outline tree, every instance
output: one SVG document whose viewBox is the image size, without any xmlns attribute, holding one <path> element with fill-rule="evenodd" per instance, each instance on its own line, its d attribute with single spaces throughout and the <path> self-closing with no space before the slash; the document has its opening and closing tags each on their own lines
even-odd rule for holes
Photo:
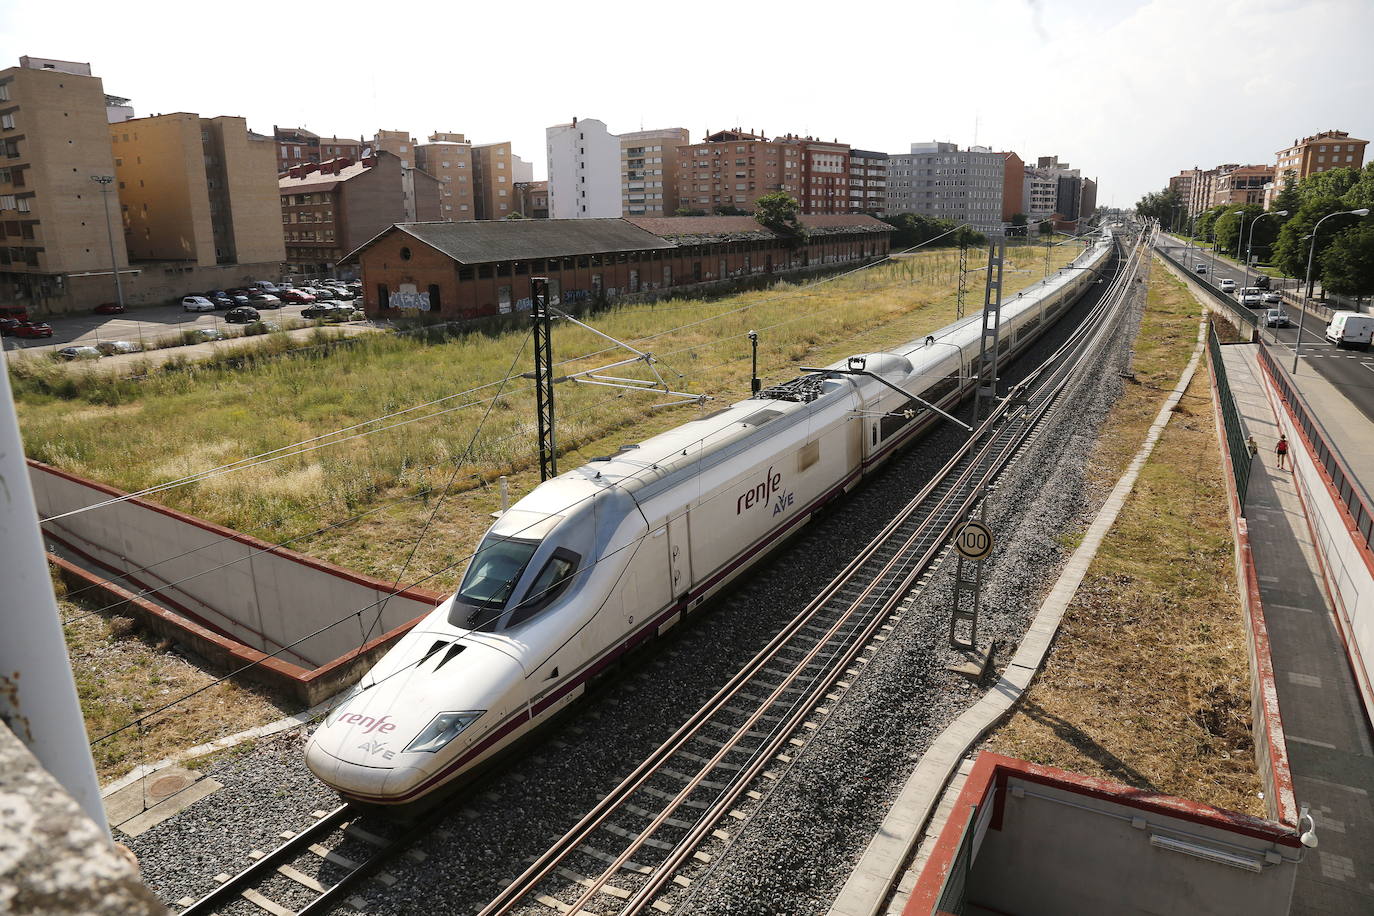
<svg viewBox="0 0 1374 916">
<path fill-rule="evenodd" d="M 1273 263 L 1288 276 L 1301 278 L 1306 276 L 1309 253 L 1309 237 L 1316 223 L 1324 217 L 1344 209 L 1336 198 L 1307 198 L 1297 212 L 1286 221 L 1280 231 L 1274 250 Z M 1331 243 L 1339 227 L 1327 223 L 1317 240 L 1313 263 L 1314 277 L 1319 277 L 1318 267 L 1321 255 L 1327 245 Z"/>
<path fill-rule="evenodd" d="M 680 207 L 675 211 L 675 215 L 680 217 L 691 216 L 707 216 L 707 211 L 703 209 Z"/>
<path fill-rule="evenodd" d="M 730 205 L 722 205 L 714 208 L 715 215 L 728 216 L 748 216 L 752 213 L 745 209 Z"/>
<path fill-rule="evenodd" d="M 1028 229 L 1028 219 L 1025 213 L 1014 213 L 1010 220 L 1010 225 L 1005 232 L 1008 237 L 1026 237 Z"/>
<path fill-rule="evenodd" d="M 984 235 L 973 230 L 967 226 L 960 226 L 951 237 L 953 244 L 960 246 L 975 247 L 980 247 L 987 243 L 987 237 Z"/>
<path fill-rule="evenodd" d="M 938 238 L 937 245 L 941 246 L 957 244 L 954 233 L 955 225 L 951 220 L 939 219 L 911 213 L 903 213 L 882 217 L 883 221 L 894 227 L 892 246 L 894 250 L 903 250 L 924 244 Z"/>
<path fill-rule="evenodd" d="M 1275 195 L 1270 208 L 1271 212 L 1286 211 L 1291 215 L 1296 213 L 1301 205 L 1302 201 L 1296 186 L 1296 179 L 1290 177 L 1285 180 L 1283 188 Z"/>
<path fill-rule="evenodd" d="M 1265 211 L 1258 205 L 1248 204 L 1228 207 L 1217 217 L 1213 226 L 1214 235 L 1219 248 L 1224 252 L 1235 255 L 1239 260 L 1245 256 L 1241 248 L 1250 232 L 1250 226 L 1253 220 Z"/>
<path fill-rule="evenodd" d="M 1201 212 L 1196 218 L 1193 224 L 1194 236 L 1209 241 L 1215 241 L 1215 222 L 1228 208 L 1224 206 L 1217 206 Z"/>
<path fill-rule="evenodd" d="M 800 203 L 785 192 L 778 191 L 761 196 L 756 202 L 755 219 L 764 226 L 792 240 L 797 244 L 804 243 L 809 234 L 800 221 Z"/>
<path fill-rule="evenodd" d="M 1185 214 L 1183 200 L 1176 191 L 1167 188 L 1160 192 L 1151 192 L 1142 197 L 1136 205 L 1136 212 L 1143 219 L 1156 219 L 1162 227 L 1173 230 L 1181 227 Z"/>
<path fill-rule="evenodd" d="M 1054 220 L 1051 218 L 1046 218 L 1040 222 L 1038 231 L 1041 236 L 1051 236 L 1054 232 Z"/>
<path fill-rule="evenodd" d="M 1321 255 L 1321 277 L 1324 290 L 1343 295 L 1362 296 L 1374 294 L 1374 226 L 1366 219 L 1362 224 L 1344 229 L 1337 234 Z"/>
</svg>

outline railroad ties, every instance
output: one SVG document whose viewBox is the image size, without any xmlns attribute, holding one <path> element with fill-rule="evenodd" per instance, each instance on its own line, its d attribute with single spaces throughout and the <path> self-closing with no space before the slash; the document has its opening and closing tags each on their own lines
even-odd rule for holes
<svg viewBox="0 0 1374 916">
<path fill-rule="evenodd" d="M 900 620 L 900 610 L 945 553 L 947 540 L 992 482 L 1038 432 L 1083 360 L 1090 359 L 1116 323 L 1130 270 L 1122 269 L 1088 318 L 1063 347 L 1006 398 L 945 467 L 829 585 L 697 713 L 564 836 L 558 837 L 481 912 L 481 916 L 548 911 L 564 914 L 632 914 L 671 911 L 690 896 L 693 881 L 759 806 L 798 750 L 823 728 L 827 716 Z"/>
</svg>

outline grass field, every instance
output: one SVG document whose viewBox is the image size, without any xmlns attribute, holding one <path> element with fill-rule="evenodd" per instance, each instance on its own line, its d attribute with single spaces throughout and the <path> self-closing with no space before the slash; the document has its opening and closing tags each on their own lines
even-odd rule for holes
<svg viewBox="0 0 1374 916">
<path fill-rule="evenodd" d="M 1232 542 L 1205 359 L 1075 597 L 1042 672 L 1010 719 L 987 742 L 989 750 L 1263 817 L 1251 737 L 1248 654 L 1232 563 Z M 1200 305 L 1156 263 L 1135 355 L 1136 386 L 1131 384 L 1109 418 L 1091 464 L 1094 489 L 1109 490 L 1138 448 L 1169 389 L 1175 384 L 1195 344 Z"/>
<path fill-rule="evenodd" d="M 411 335 L 368 335 L 346 347 L 319 348 L 236 366 L 214 361 L 124 382 L 48 367 L 40 375 L 15 371 L 14 383 L 28 455 L 44 462 L 128 490 L 142 489 L 443 398 L 449 400 L 366 427 L 414 421 L 279 460 L 163 492 L 157 499 L 182 510 L 383 577 L 397 576 L 439 493 L 454 477 L 451 495 L 404 577 L 439 589 L 452 585 L 497 501 L 490 483 L 507 474 L 515 497 L 536 484 L 533 392 L 527 379 L 498 380 L 531 369 L 526 329 L 476 331 L 438 342 Z M 749 390 L 749 329 L 758 329 L 760 374 L 768 382 L 791 378 L 797 364 L 830 361 L 857 351 L 882 349 L 938 329 L 953 319 L 958 252 L 946 249 L 909 255 L 891 263 L 812 286 L 788 284 L 713 300 L 679 299 L 610 308 L 587 319 L 601 330 L 655 354 L 670 385 L 719 399 L 705 408 L 653 409 L 663 397 L 568 383 L 558 387 L 560 464 L 569 467 L 739 398 Z M 554 332 L 555 355 L 570 372 L 627 356 L 624 350 L 577 360 L 606 347 L 606 340 L 562 322 Z M 1042 278 L 1046 248 L 1034 244 L 1009 249 L 1006 291 L 1012 293 Z M 1071 260 L 1082 248 L 1073 242 L 1050 250 L 1052 269 Z M 983 274 L 971 275 L 968 311 L 982 306 Z M 985 256 L 974 251 L 969 266 L 985 265 Z M 617 371 L 643 377 L 642 366 Z"/>
</svg>

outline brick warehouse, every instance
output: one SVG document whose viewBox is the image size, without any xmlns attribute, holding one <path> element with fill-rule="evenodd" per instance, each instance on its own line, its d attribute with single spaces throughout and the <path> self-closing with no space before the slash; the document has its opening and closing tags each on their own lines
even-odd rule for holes
<svg viewBox="0 0 1374 916">
<path fill-rule="evenodd" d="M 749 217 L 689 217 L 401 223 L 384 230 L 344 259 L 359 264 L 364 282 L 365 309 L 370 318 L 389 318 L 431 312 L 450 320 L 508 313 L 530 307 L 530 278 L 548 277 L 551 296 L 564 303 L 675 291 L 703 290 L 723 282 L 781 277 L 834 264 L 865 262 L 888 254 L 890 225 L 864 215 L 802 216 L 801 221 L 810 233 L 804 244 L 768 229 Z"/>
</svg>

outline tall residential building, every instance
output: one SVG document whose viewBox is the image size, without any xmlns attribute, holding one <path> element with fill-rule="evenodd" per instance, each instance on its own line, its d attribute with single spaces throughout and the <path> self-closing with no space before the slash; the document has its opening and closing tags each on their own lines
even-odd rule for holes
<svg viewBox="0 0 1374 916">
<path fill-rule="evenodd" d="M 1212 183 L 1212 189 L 1208 207 L 1227 206 L 1235 204 L 1263 204 L 1266 190 L 1274 181 L 1275 167 L 1270 165 L 1243 165 L 1231 169 L 1216 176 Z"/>
<path fill-rule="evenodd" d="M 1267 192 L 1264 203 L 1267 208 L 1274 195 L 1291 182 L 1297 182 L 1311 174 L 1338 168 L 1362 168 L 1366 148 L 1369 141 L 1351 137 L 1344 131 L 1328 130 L 1295 141 L 1291 146 L 1277 152 L 1273 185 Z"/>
<path fill-rule="evenodd" d="M 46 66 L 37 65 L 0 69 L 0 260 L 0 306 L 23 306 L 38 314 L 76 310 L 114 297 L 110 242 L 105 207 L 107 202 L 114 231 L 115 261 L 121 270 L 128 267 L 123 235 L 119 230 L 119 199 L 112 184 L 104 197 L 92 176 L 115 175 L 103 86 L 100 78 Z"/>
<path fill-rule="evenodd" d="M 1168 189 L 1178 195 L 1181 201 L 1185 202 L 1191 199 L 1194 184 L 1200 179 L 1200 169 L 1195 168 L 1181 170 L 1178 175 L 1171 177 L 1168 182 Z"/>
<path fill-rule="evenodd" d="M 528 162 L 517 155 L 512 155 L 512 178 L 515 183 L 528 183 L 533 182 L 534 167 L 532 162 Z"/>
<path fill-rule="evenodd" d="M 910 154 L 892 155 L 889 160 L 888 193 L 888 215 L 908 212 L 949 220 L 983 230 L 1001 228 L 1005 155 L 981 146 L 961 150 L 957 144 L 946 142 L 912 143 Z"/>
<path fill-rule="evenodd" d="M 438 221 L 439 182 L 425 172 L 402 166 L 399 156 L 383 151 L 356 162 L 347 158 L 295 166 L 277 182 L 279 199 L 278 224 L 285 232 L 287 262 L 294 270 L 309 274 L 332 274 L 337 260 L 393 223 L 407 222 L 407 208 L 414 206 L 423 221 Z M 418 205 L 407 201 L 404 176 L 410 173 L 420 194 Z"/>
<path fill-rule="evenodd" d="M 622 215 L 621 197 L 620 142 L 599 119 L 573 119 L 570 123 L 551 126 L 546 129 L 550 216 L 555 219 L 618 218 Z"/>
<path fill-rule="evenodd" d="M 514 158 L 509 141 L 472 146 L 475 206 L 477 219 L 504 219 L 517 211 L 514 201 Z"/>
<path fill-rule="evenodd" d="M 1097 182 L 1084 177 L 1081 196 L 1081 217 L 1089 220 L 1097 211 Z"/>
<path fill-rule="evenodd" d="M 842 214 L 850 212 L 850 146 L 837 141 L 825 142 L 812 137 L 785 136 L 774 141 L 801 149 L 801 193 L 799 197 L 802 214 Z"/>
<path fill-rule="evenodd" d="M 188 261 L 200 266 L 239 264 L 278 264 L 284 257 L 276 183 L 277 153 L 274 142 L 251 138 L 243 117 L 202 118 L 192 113 L 176 113 L 109 124 L 108 133 L 114 153 L 126 248 L 131 261 Z"/>
<path fill-rule="evenodd" d="M 699 143 L 678 147 L 678 184 L 679 206 L 689 210 L 710 212 L 716 208 L 731 207 L 752 211 L 759 197 L 778 191 L 786 192 L 804 204 L 802 150 L 799 145 L 776 143 L 762 135 L 740 129 L 711 132 Z"/>
<path fill-rule="evenodd" d="M 439 181 L 439 194 L 440 220 L 468 220 L 477 219 L 475 184 L 472 146 L 462 133 L 438 132 L 429 135 L 428 143 L 415 146 L 417 166 Z"/>
<path fill-rule="evenodd" d="M 1001 214 L 1002 221 L 1008 223 L 1018 213 L 1028 215 L 1024 200 L 1026 179 L 1025 164 L 1021 157 L 1013 151 L 998 154 L 1003 157 L 1003 192 Z"/>
<path fill-rule="evenodd" d="M 854 149 L 849 151 L 849 195 L 848 212 L 880 216 L 886 212 L 886 196 L 888 161 L 888 154 L 882 152 Z"/>
<path fill-rule="evenodd" d="M 674 216 L 678 208 L 678 148 L 691 143 L 687 128 L 665 128 L 632 132 L 619 135 L 621 196 L 622 211 L 627 216 Z"/>
</svg>

